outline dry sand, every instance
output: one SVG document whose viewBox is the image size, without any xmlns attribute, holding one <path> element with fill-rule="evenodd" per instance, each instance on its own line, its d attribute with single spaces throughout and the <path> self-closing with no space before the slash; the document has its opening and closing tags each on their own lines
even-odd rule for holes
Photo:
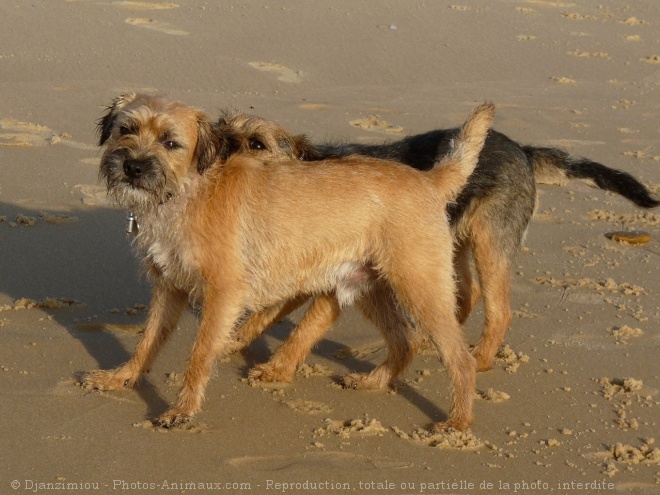
<svg viewBox="0 0 660 495">
<path fill-rule="evenodd" d="M 265 360 L 293 326 L 288 320 L 253 345 L 247 354 L 222 360 L 211 383 L 204 412 L 186 430 L 154 431 L 146 420 L 162 412 L 175 395 L 197 325 L 193 314 L 185 317 L 176 336 L 137 390 L 115 393 L 88 393 L 75 385 L 84 371 L 125 362 L 136 344 L 150 294 L 123 233 L 125 212 L 110 205 L 97 181 L 98 159 L 94 122 L 114 96 L 127 90 L 163 91 L 214 114 L 228 107 L 256 113 L 318 140 L 342 138 L 372 143 L 460 123 L 474 104 L 489 98 L 498 106 L 497 129 L 524 143 L 556 145 L 635 174 L 658 193 L 660 181 L 660 44 L 660 11 L 657 0 L 555 2 L 540 0 L 432 2 L 402 1 L 206 1 L 148 2 L 97 0 L 6 0 L 0 4 L 0 416 L 0 494 L 70 486 L 58 493 L 216 493 L 220 487 L 231 493 L 377 493 L 497 494 L 502 493 L 660 493 L 659 413 L 660 211 L 642 212 L 621 198 L 574 182 L 565 187 L 540 186 L 540 205 L 513 274 L 513 306 L 516 316 L 495 369 L 479 375 L 475 425 L 469 433 L 433 437 L 422 428 L 445 415 L 449 404 L 447 376 L 433 354 L 420 353 L 393 392 L 344 391 L 335 385 L 336 376 L 351 370 L 368 370 L 385 355 L 377 332 L 349 309 L 288 387 L 251 388 L 245 379 L 247 368 Z M 606 238 L 606 232 L 640 229 L 651 234 L 651 243 L 631 246 Z M 465 330 L 472 342 L 481 331 L 481 310 L 470 317 Z"/>
</svg>

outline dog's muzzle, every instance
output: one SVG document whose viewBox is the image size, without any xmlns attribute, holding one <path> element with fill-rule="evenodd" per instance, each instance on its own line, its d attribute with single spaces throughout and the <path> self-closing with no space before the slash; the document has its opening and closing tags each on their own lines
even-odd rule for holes
<svg viewBox="0 0 660 495">
<path fill-rule="evenodd" d="M 130 179 L 134 180 L 139 179 L 153 168 L 153 164 L 149 161 L 129 159 L 126 159 L 123 164 L 123 169 L 126 176 Z"/>
</svg>

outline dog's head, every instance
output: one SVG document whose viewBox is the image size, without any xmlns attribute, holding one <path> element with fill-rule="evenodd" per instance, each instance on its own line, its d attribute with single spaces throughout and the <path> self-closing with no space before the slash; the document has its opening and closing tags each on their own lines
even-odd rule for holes
<svg viewBox="0 0 660 495">
<path fill-rule="evenodd" d="M 236 146 L 238 152 L 254 155 L 260 159 L 269 160 L 297 159 L 307 161 L 321 159 L 314 147 L 304 135 L 295 135 L 276 123 L 257 116 L 240 113 L 226 113 L 218 122 L 219 129 L 233 135 L 237 139 Z"/>
<path fill-rule="evenodd" d="M 130 93 L 117 97 L 98 122 L 99 145 L 107 145 L 101 161 L 100 175 L 106 182 L 109 191 L 121 203 L 134 207 L 159 205 L 180 193 L 187 182 L 196 174 L 202 174 L 217 160 L 226 158 L 237 145 L 238 140 L 230 136 L 231 129 L 219 130 L 217 123 L 212 123 L 207 115 L 199 110 L 163 97 Z"/>
</svg>

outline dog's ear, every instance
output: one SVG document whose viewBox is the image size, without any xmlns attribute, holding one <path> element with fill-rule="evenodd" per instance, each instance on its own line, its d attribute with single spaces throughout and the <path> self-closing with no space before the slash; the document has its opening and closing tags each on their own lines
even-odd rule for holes
<svg viewBox="0 0 660 495">
<path fill-rule="evenodd" d="M 293 137 L 293 143 L 292 141 L 294 156 L 298 159 L 304 161 L 312 161 L 321 160 L 322 156 L 318 150 L 314 146 L 307 138 L 305 135 L 297 135 Z"/>
<path fill-rule="evenodd" d="M 198 172 L 202 174 L 218 160 L 225 161 L 234 153 L 239 149 L 240 142 L 235 130 L 222 119 L 218 122 L 212 123 L 205 115 L 201 115 L 198 119 L 198 140 L 196 149 L 197 165 Z"/>
<path fill-rule="evenodd" d="M 111 104 L 107 108 L 105 113 L 97 122 L 97 132 L 99 136 L 99 140 L 98 145 L 101 146 L 105 143 L 110 136 L 114 122 L 119 112 L 127 105 L 132 102 L 137 98 L 137 94 L 133 93 L 128 93 L 116 97 Z"/>
<path fill-rule="evenodd" d="M 278 145 L 280 149 L 288 154 L 291 158 L 306 161 L 312 161 L 319 160 L 322 158 L 320 154 L 316 149 L 309 141 L 305 135 L 298 135 L 292 136 L 288 134 L 278 139 Z"/>
<path fill-rule="evenodd" d="M 205 115 L 198 115 L 198 138 L 195 153 L 197 160 L 197 171 L 201 174 L 209 168 L 215 161 L 218 155 L 220 147 L 220 140 L 213 128 L 213 125 Z"/>
</svg>

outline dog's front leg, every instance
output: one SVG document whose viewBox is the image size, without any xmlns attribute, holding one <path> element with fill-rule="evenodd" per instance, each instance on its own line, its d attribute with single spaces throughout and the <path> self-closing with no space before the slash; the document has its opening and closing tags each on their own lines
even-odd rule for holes
<svg viewBox="0 0 660 495">
<path fill-rule="evenodd" d="M 132 387 L 144 372 L 148 370 L 158 352 L 174 330 L 185 307 L 188 299 L 188 293 L 170 288 L 161 280 L 157 280 L 154 286 L 150 308 L 145 330 L 132 358 L 125 364 L 113 370 L 98 370 L 87 373 L 83 379 L 83 385 L 87 388 L 102 390 L 115 390 Z"/>
<path fill-rule="evenodd" d="M 242 292 L 234 287 L 230 290 L 218 290 L 214 287 L 208 286 L 205 290 L 202 320 L 185 370 L 183 386 L 174 405 L 157 419 L 156 423 L 163 427 L 174 427 L 187 422 L 200 411 L 206 387 L 217 355 L 225 350 L 229 342 L 231 331 L 244 310 L 245 304 L 245 299 Z"/>
</svg>

